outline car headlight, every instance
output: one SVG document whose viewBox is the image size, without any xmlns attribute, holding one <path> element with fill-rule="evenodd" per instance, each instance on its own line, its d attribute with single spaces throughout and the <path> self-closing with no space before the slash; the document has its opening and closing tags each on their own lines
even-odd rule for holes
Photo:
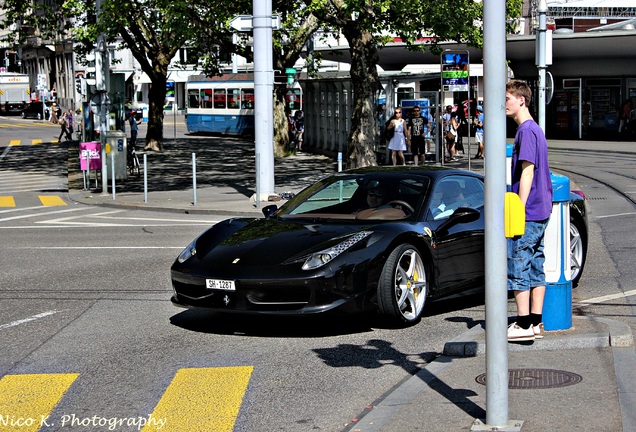
<svg viewBox="0 0 636 432">
<path fill-rule="evenodd" d="M 193 256 L 196 255 L 195 241 L 192 241 L 179 255 L 177 259 L 179 263 L 182 263 L 186 261 Z"/>
<path fill-rule="evenodd" d="M 372 231 L 361 231 L 351 236 L 342 242 L 327 249 L 313 253 L 306 260 L 302 267 L 303 270 L 312 270 L 320 267 L 328 263 L 348 249 L 372 234 Z"/>
</svg>

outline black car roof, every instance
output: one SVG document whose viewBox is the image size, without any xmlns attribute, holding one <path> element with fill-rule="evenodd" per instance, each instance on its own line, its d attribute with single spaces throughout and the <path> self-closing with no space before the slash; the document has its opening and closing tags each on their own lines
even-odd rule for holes
<svg viewBox="0 0 636 432">
<path fill-rule="evenodd" d="M 366 167 L 343 171 L 334 175 L 380 174 L 388 176 L 413 175 L 420 175 L 432 178 L 442 177 L 455 174 L 458 175 L 466 175 L 480 178 L 484 177 L 480 174 L 470 171 L 434 165 L 428 165 L 424 166 L 412 166 Z"/>
</svg>

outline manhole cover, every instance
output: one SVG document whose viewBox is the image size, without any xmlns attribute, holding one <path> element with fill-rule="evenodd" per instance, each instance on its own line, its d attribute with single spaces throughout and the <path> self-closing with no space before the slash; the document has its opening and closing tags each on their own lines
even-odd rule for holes
<svg viewBox="0 0 636 432">
<path fill-rule="evenodd" d="M 562 387 L 576 384 L 582 381 L 582 376 L 574 373 L 560 370 L 544 369 L 509 369 L 509 389 L 540 389 Z M 486 384 L 486 374 L 482 374 L 476 377 L 477 382 L 484 385 Z"/>
</svg>

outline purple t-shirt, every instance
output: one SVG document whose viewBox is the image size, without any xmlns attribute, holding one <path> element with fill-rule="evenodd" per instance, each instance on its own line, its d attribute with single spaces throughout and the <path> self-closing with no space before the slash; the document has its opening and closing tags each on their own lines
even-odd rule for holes
<svg viewBox="0 0 636 432">
<path fill-rule="evenodd" d="M 526 205 L 526 221 L 541 221 L 549 218 L 552 208 L 552 186 L 548 161 L 548 148 L 544 133 L 538 124 L 533 120 L 527 120 L 517 127 L 512 158 L 512 191 L 518 194 L 522 168 L 522 161 L 527 161 L 534 164 L 534 177 Z"/>
</svg>

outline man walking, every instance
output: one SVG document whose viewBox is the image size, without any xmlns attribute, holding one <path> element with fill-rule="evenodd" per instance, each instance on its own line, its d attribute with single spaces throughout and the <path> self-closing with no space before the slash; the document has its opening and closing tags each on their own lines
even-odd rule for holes
<svg viewBox="0 0 636 432">
<path fill-rule="evenodd" d="M 426 150 L 425 137 L 428 134 L 429 120 L 421 115 L 421 110 L 419 106 L 415 106 L 412 111 L 412 115 L 407 122 L 407 132 L 406 136 L 407 144 L 409 144 L 411 152 L 413 155 L 414 166 L 418 166 L 418 156 L 422 154 L 422 165 L 425 161 L 425 154 Z"/>
<path fill-rule="evenodd" d="M 506 115 L 514 119 L 518 126 L 515 138 L 512 159 L 512 191 L 518 194 L 525 207 L 526 217 L 524 235 L 508 239 L 508 290 L 513 291 L 518 315 L 517 321 L 508 326 L 508 342 L 528 341 L 543 337 L 542 309 L 545 295 L 544 250 L 544 235 L 552 209 L 552 187 L 548 163 L 548 148 L 544 133 L 531 116 L 529 108 L 531 101 L 531 89 L 524 81 L 514 80 L 506 84 Z"/>
</svg>

